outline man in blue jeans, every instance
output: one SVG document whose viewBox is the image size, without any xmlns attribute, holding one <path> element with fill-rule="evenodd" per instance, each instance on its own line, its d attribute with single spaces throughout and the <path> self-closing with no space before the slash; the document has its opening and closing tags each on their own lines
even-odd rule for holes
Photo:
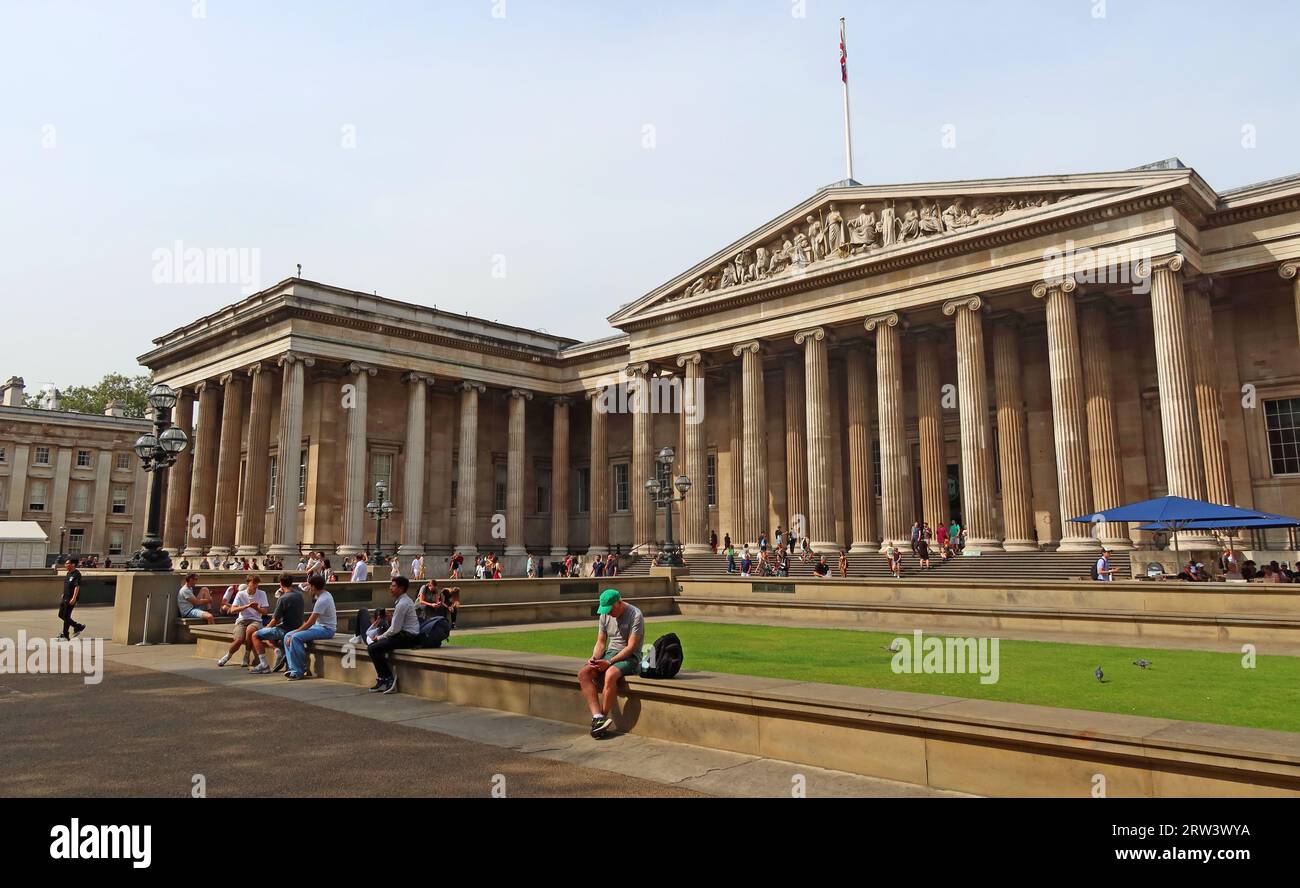
<svg viewBox="0 0 1300 888">
<path fill-rule="evenodd" d="M 300 629 L 287 633 L 284 639 L 285 652 L 288 663 L 287 680 L 299 680 L 305 677 L 307 661 L 306 645 L 312 641 L 333 638 L 337 625 L 337 611 L 332 595 L 326 590 L 324 574 L 314 573 L 308 578 L 308 584 L 314 597 L 314 604 L 311 613 Z"/>
<path fill-rule="evenodd" d="M 287 669 L 287 656 L 282 652 L 273 668 L 268 663 L 266 657 L 266 647 L 280 647 L 288 633 L 300 628 L 303 622 L 304 603 L 301 591 L 294 584 L 292 576 L 286 573 L 281 575 L 279 582 L 280 588 L 277 594 L 277 602 L 272 620 L 263 628 L 253 634 L 252 644 L 259 663 L 250 672 L 254 674 L 267 674 Z"/>
</svg>

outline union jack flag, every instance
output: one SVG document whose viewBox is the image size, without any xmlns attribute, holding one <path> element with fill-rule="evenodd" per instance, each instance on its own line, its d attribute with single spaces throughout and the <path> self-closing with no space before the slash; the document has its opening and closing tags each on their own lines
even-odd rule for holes
<svg viewBox="0 0 1300 888">
<path fill-rule="evenodd" d="M 839 44 L 842 81 L 847 85 L 847 59 L 844 22 L 845 21 L 841 20 L 841 39 Z"/>
</svg>

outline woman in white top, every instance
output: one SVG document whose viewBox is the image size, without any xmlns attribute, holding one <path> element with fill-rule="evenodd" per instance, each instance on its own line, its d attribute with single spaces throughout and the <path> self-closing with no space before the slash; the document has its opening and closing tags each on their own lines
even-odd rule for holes
<svg viewBox="0 0 1300 888">
<path fill-rule="evenodd" d="M 390 560 L 390 577 L 395 578 L 401 575 L 401 565 L 400 560 L 395 554 Z"/>
</svg>

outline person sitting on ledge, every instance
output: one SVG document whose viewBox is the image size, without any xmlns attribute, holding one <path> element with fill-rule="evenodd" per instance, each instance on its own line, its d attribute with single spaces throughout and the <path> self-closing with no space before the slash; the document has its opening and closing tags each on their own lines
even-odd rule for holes
<svg viewBox="0 0 1300 888">
<path fill-rule="evenodd" d="M 252 640 L 254 633 L 264 627 L 263 616 L 267 613 L 269 605 L 265 593 L 259 589 L 260 579 L 257 575 L 248 575 L 246 584 L 239 589 L 230 611 L 237 614 L 233 640 L 226 654 L 216 662 L 219 667 L 225 666 L 236 651 L 243 647 L 245 651 L 242 665 L 248 668 L 253 651 Z"/>
<path fill-rule="evenodd" d="M 303 623 L 304 603 L 301 591 L 295 586 L 292 576 L 286 573 L 280 576 L 277 602 L 272 619 L 265 627 L 254 631 L 251 641 L 258 663 L 249 674 L 266 674 L 286 669 L 287 658 L 281 646 L 286 634 L 300 627 Z M 280 654 L 274 667 L 269 667 L 264 651 L 268 644 L 280 649 Z"/>
<path fill-rule="evenodd" d="M 313 610 L 300 629 L 285 634 L 284 643 L 288 666 L 286 677 L 290 680 L 299 680 L 305 677 L 307 662 L 306 644 L 312 641 L 333 638 L 337 627 L 337 612 L 333 596 L 327 591 L 323 575 L 318 573 L 308 577 L 308 585 L 314 596 Z"/>
<path fill-rule="evenodd" d="M 184 583 L 178 592 L 178 612 L 183 619 L 200 618 L 209 625 L 214 622 L 214 617 L 211 612 L 212 604 L 212 599 L 210 591 L 206 586 L 196 592 L 195 587 L 197 580 L 197 575 L 193 573 L 188 573 L 185 578 Z"/>
<path fill-rule="evenodd" d="M 409 580 L 404 576 L 397 576 L 390 581 L 390 593 L 394 599 L 391 625 L 369 644 L 369 652 L 377 677 L 376 683 L 370 688 L 371 692 L 390 694 L 396 690 L 397 679 L 388 662 L 388 655 L 392 650 L 415 647 L 418 643 L 420 627 L 414 604 L 408 594 Z"/>
<path fill-rule="evenodd" d="M 620 677 L 639 674 L 641 659 L 641 643 L 644 636 L 644 618 L 640 609 L 623 601 L 619 590 L 607 589 L 600 596 L 598 609 L 598 634 L 591 658 L 578 673 L 581 690 L 592 714 L 591 735 L 595 739 L 603 736 L 614 723 L 610 713 L 616 700 Z"/>
</svg>

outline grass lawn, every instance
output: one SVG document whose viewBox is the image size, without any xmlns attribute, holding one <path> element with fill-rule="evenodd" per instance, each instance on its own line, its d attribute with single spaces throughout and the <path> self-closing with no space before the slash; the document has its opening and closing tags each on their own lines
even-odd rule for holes
<svg viewBox="0 0 1300 888">
<path fill-rule="evenodd" d="M 892 667 L 893 655 L 883 649 L 903 634 L 679 621 L 653 624 L 647 622 L 647 644 L 665 632 L 676 632 L 682 641 L 687 669 L 887 689 L 1300 732 L 1300 657 L 1259 656 L 1254 668 L 1243 668 L 1242 654 L 1001 640 L 999 644 L 999 681 L 983 685 L 976 674 L 896 674 Z M 556 629 L 455 637 L 455 645 L 587 658 L 596 639 L 592 629 Z M 1145 670 L 1132 664 L 1141 657 L 1152 662 Z M 1106 679 L 1100 684 L 1093 675 L 1100 664 Z"/>
</svg>

